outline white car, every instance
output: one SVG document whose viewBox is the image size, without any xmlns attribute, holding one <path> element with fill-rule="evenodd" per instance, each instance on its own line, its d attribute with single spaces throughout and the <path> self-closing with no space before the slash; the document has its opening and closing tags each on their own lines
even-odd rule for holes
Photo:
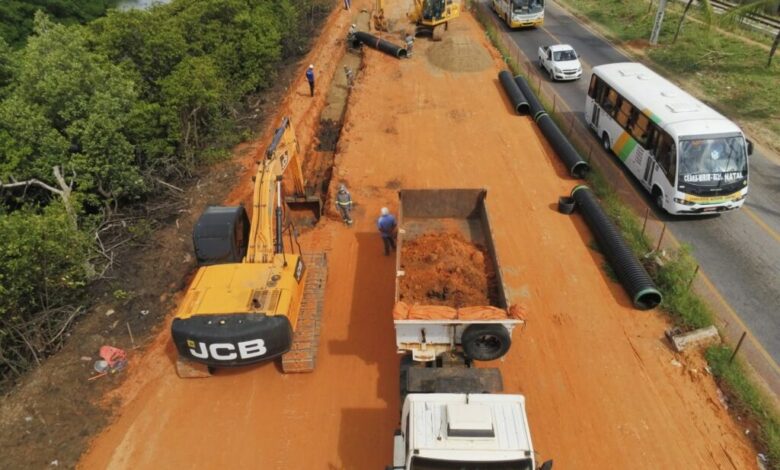
<svg viewBox="0 0 780 470">
<path fill-rule="evenodd" d="M 558 45 L 543 46 L 538 48 L 538 58 L 539 66 L 546 70 L 551 80 L 574 80 L 579 79 L 582 75 L 582 66 L 578 58 L 579 57 L 575 50 L 568 44 L 556 44 Z"/>
</svg>

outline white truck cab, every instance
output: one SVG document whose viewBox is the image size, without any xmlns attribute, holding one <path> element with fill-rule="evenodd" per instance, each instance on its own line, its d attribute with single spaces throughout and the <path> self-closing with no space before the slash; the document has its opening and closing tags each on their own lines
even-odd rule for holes
<svg viewBox="0 0 780 470">
<path fill-rule="evenodd" d="M 582 75 L 582 66 L 579 60 L 579 57 L 573 47 L 567 44 L 555 44 L 557 45 L 543 46 L 538 48 L 538 64 L 541 68 L 546 70 L 551 80 L 574 80 L 579 79 Z"/>
<path fill-rule="evenodd" d="M 537 470 L 523 396 L 507 394 L 484 394 L 427 393 L 407 395 L 403 405 L 401 424 L 402 428 L 394 436 L 393 466 L 386 469 L 400 470 Z M 552 469 L 552 461 L 548 461 L 539 469 L 548 470 Z"/>
</svg>

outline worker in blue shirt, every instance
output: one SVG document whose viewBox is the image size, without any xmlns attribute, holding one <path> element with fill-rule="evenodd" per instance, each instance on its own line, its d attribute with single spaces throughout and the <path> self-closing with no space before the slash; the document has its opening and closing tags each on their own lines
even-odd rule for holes
<svg viewBox="0 0 780 470">
<path fill-rule="evenodd" d="M 313 64 L 310 64 L 307 69 L 306 72 L 306 78 L 308 82 L 310 90 L 310 93 L 313 98 L 314 94 L 314 85 L 315 83 L 314 68 Z"/>
<path fill-rule="evenodd" d="M 384 246 L 384 254 L 388 256 L 391 248 L 396 251 L 395 234 L 395 230 L 397 225 L 395 217 L 389 212 L 388 208 L 382 206 L 381 210 L 381 214 L 377 221 L 377 227 L 381 235 Z"/>
</svg>

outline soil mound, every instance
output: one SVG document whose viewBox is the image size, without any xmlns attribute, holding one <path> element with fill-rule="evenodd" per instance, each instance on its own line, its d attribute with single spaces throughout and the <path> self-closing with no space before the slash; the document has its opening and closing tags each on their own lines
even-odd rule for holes
<svg viewBox="0 0 780 470">
<path fill-rule="evenodd" d="M 495 269 L 485 248 L 471 243 L 460 234 L 442 233 L 427 233 L 409 241 L 405 241 L 402 246 L 402 257 L 405 274 L 400 280 L 400 299 L 409 304 L 445 305 L 456 308 L 474 305 L 494 305 L 497 293 Z"/>
<path fill-rule="evenodd" d="M 492 62 L 490 56 L 484 47 L 467 37 L 457 36 L 449 36 L 442 41 L 434 44 L 426 51 L 426 55 L 430 63 L 442 69 L 455 72 L 474 72 L 481 71 L 491 66 Z"/>
</svg>

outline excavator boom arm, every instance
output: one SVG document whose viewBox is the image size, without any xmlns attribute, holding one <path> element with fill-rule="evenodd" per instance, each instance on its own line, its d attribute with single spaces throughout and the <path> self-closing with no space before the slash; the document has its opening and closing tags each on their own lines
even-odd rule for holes
<svg viewBox="0 0 780 470">
<path fill-rule="evenodd" d="M 245 262 L 270 262 L 275 251 L 274 238 L 274 211 L 275 207 L 281 208 L 281 196 L 277 181 L 289 167 L 295 190 L 297 194 L 305 194 L 305 189 L 298 142 L 290 119 L 286 116 L 275 132 L 271 143 L 257 163 L 257 169 L 254 179 L 254 185 L 249 240 Z"/>
</svg>

